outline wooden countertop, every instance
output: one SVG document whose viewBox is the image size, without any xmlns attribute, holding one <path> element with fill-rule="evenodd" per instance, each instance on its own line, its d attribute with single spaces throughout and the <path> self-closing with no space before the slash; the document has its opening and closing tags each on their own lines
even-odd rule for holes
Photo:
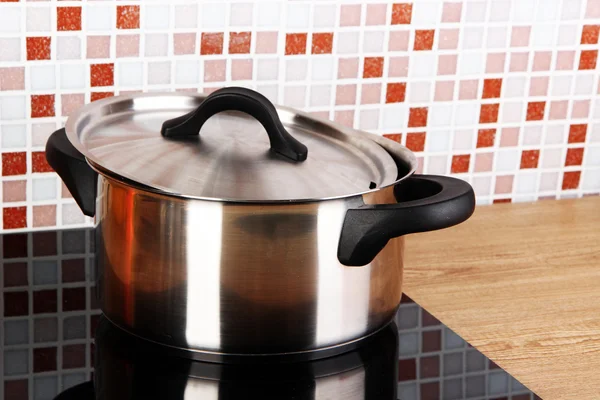
<svg viewBox="0 0 600 400">
<path fill-rule="evenodd" d="M 462 225 L 446 230 L 408 236 L 407 241 L 404 292 L 432 314 L 545 400 L 564 399 L 600 399 L 600 196 L 574 200 L 544 201 L 536 203 L 504 204 L 478 207 L 472 218 Z"/>
</svg>

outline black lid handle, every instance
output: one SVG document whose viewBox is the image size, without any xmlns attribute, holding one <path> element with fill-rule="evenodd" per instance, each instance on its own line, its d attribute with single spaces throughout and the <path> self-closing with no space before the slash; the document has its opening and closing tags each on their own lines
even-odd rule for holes
<svg viewBox="0 0 600 400">
<path fill-rule="evenodd" d="M 197 109 L 187 114 L 164 122 L 161 129 L 161 134 L 165 137 L 175 138 L 198 135 L 203 124 L 211 117 L 220 112 L 230 110 L 245 112 L 259 121 L 265 129 L 269 137 L 272 151 L 295 161 L 306 161 L 308 151 L 305 145 L 298 141 L 287 132 L 280 120 L 276 109 L 268 99 L 258 92 L 243 87 L 227 87 L 216 91 L 207 96 Z"/>
</svg>

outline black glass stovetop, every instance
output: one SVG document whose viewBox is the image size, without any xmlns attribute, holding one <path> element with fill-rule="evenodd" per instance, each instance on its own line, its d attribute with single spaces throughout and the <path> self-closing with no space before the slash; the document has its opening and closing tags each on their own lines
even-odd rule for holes
<svg viewBox="0 0 600 400">
<path fill-rule="evenodd" d="M 3 360 L 0 364 L 0 399 L 10 400 L 95 399 L 208 399 L 325 399 L 329 400 L 378 399 L 497 399 L 525 400 L 539 398 L 405 295 L 395 322 L 353 351 L 338 356 L 311 362 L 250 363 L 242 365 L 202 363 L 175 357 L 163 348 L 132 337 L 115 327 L 102 317 L 96 301 L 94 279 L 94 243 L 91 229 L 18 233 L 1 235 L 2 250 L 0 347 Z"/>
</svg>

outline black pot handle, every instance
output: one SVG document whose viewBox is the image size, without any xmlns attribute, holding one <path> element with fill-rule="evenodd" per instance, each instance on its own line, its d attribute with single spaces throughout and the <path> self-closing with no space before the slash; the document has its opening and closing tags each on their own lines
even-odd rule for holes
<svg viewBox="0 0 600 400">
<path fill-rule="evenodd" d="M 98 174 L 89 166 L 84 156 L 72 145 L 67 136 L 64 127 L 54 132 L 49 138 L 46 145 L 46 158 L 49 164 L 58 174 L 67 187 L 80 208 L 85 215 L 93 217 L 95 213 L 95 206 Z"/>
<path fill-rule="evenodd" d="M 338 250 L 338 260 L 346 266 L 362 266 L 370 263 L 383 248 L 389 240 L 406 234 L 429 231 L 450 227 L 465 221 L 473 214 L 475 206 L 475 197 L 473 189 L 468 183 L 456 178 L 430 175 L 415 175 L 398 183 L 394 189 L 398 204 L 368 205 L 348 210 L 343 225 Z"/>
<path fill-rule="evenodd" d="M 187 114 L 164 122 L 161 129 L 161 134 L 165 137 L 184 137 L 198 135 L 204 123 L 212 116 L 223 111 L 232 110 L 245 112 L 259 121 L 263 126 L 268 134 L 271 146 L 271 150 L 285 157 L 295 161 L 306 161 L 308 150 L 304 145 L 289 134 L 285 129 L 279 118 L 277 111 L 271 102 L 261 94 L 250 89 L 239 87 L 227 87 L 216 91 L 207 96 L 197 109 Z"/>
</svg>

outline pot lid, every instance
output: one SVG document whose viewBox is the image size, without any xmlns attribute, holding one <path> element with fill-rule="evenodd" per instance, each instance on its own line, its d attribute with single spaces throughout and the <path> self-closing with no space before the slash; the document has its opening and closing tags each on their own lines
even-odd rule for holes
<svg viewBox="0 0 600 400">
<path fill-rule="evenodd" d="M 282 201 L 303 201 L 343 197 L 368 192 L 394 183 L 398 177 L 398 168 L 391 155 L 375 142 L 353 130 L 283 107 L 274 107 L 265 97 L 254 91 L 242 88 L 224 88 L 207 95 L 172 93 L 154 93 L 112 97 L 89 104 L 67 120 L 66 129 L 70 141 L 86 158 L 91 165 L 103 173 L 125 179 L 167 194 L 185 197 L 245 202 Z"/>
</svg>

